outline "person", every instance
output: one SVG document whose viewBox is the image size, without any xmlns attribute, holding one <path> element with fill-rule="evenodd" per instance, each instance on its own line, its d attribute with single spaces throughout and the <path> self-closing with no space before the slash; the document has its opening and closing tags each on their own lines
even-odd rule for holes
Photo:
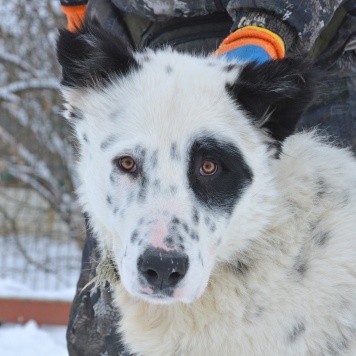
<svg viewBox="0 0 356 356">
<path fill-rule="evenodd" d="M 188 51 L 194 53 L 210 53 L 214 51 L 216 55 L 222 55 L 245 62 L 254 61 L 258 63 L 290 56 L 297 56 L 305 58 L 326 72 L 325 79 L 315 102 L 304 115 L 299 126 L 300 130 L 317 126 L 344 146 L 349 146 L 356 152 L 356 28 L 356 0 L 292 0 L 288 1 L 242 0 L 167 1 L 89 0 L 61 0 L 62 8 L 68 19 L 68 29 L 74 31 L 79 28 L 84 16 L 97 19 L 102 26 L 118 36 L 130 48 L 138 51 L 147 47 L 156 48 L 167 44 L 178 51 Z M 96 248 L 96 241 L 89 228 L 87 219 L 87 237 L 83 253 L 81 272 L 70 314 L 70 319 L 67 331 L 68 352 L 72 356 L 87 355 L 129 355 L 121 338 L 115 331 L 115 323 L 120 317 L 119 312 L 112 306 L 109 284 L 92 289 L 84 286 L 96 275 L 96 268 L 100 257 Z"/>
</svg>

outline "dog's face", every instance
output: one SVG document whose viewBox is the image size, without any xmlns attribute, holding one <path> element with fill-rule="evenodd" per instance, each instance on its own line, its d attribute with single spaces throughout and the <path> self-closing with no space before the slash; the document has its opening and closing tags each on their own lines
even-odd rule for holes
<svg viewBox="0 0 356 356">
<path fill-rule="evenodd" d="M 122 281 L 128 292 L 152 302 L 165 303 L 175 301 L 192 302 L 202 294 L 216 263 L 234 263 L 234 256 L 266 227 L 273 211 L 276 195 L 270 163 L 273 158 L 271 143 L 282 140 L 291 133 L 309 97 L 308 75 L 289 61 L 260 67 L 230 64 L 218 59 L 193 57 L 168 50 L 131 55 L 112 37 L 96 25 L 86 25 L 77 35 L 62 31 L 58 45 L 59 60 L 63 67 L 63 92 L 68 104 L 68 117 L 73 123 L 80 145 L 78 168 L 80 182 L 78 193 L 83 208 L 89 215 L 103 252 L 112 255 Z"/>
</svg>

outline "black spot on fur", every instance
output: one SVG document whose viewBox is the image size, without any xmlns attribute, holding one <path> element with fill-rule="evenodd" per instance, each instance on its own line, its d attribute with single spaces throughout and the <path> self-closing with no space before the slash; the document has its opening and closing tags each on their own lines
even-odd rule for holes
<svg viewBox="0 0 356 356">
<path fill-rule="evenodd" d="M 234 266 L 234 270 L 237 274 L 245 276 L 247 273 L 249 269 L 249 266 L 246 264 L 238 260 Z"/>
<path fill-rule="evenodd" d="M 117 184 L 119 179 L 117 173 L 113 172 L 110 174 L 110 182 L 113 184 Z"/>
<path fill-rule="evenodd" d="M 210 232 L 212 232 L 212 233 L 216 231 L 216 227 L 215 223 L 212 223 L 210 227 Z"/>
<path fill-rule="evenodd" d="M 210 219 L 207 215 L 204 219 L 206 225 L 209 225 L 210 223 Z"/>
<path fill-rule="evenodd" d="M 229 72 L 236 68 L 236 65 L 232 64 L 229 64 L 225 66 L 224 65 L 223 69 L 225 72 Z"/>
<path fill-rule="evenodd" d="M 169 226 L 169 230 L 172 232 L 175 232 L 179 229 L 177 229 L 177 224 L 172 224 Z"/>
<path fill-rule="evenodd" d="M 195 224 L 195 225 L 199 224 L 199 220 L 200 220 L 198 211 L 195 207 L 193 210 L 193 214 L 192 219 Z"/>
<path fill-rule="evenodd" d="M 177 193 L 178 189 L 178 187 L 176 186 L 171 185 L 169 188 L 171 194 L 174 195 Z"/>
<path fill-rule="evenodd" d="M 330 238 L 330 234 L 329 233 L 324 231 L 319 233 L 314 236 L 315 242 L 318 244 L 316 245 L 322 246 L 326 245 Z"/>
<path fill-rule="evenodd" d="M 185 223 L 182 224 L 182 225 L 185 232 L 188 233 L 189 233 L 189 228 L 187 224 Z"/>
<path fill-rule="evenodd" d="M 113 211 L 114 214 L 116 215 L 118 213 L 119 209 L 118 207 L 115 207 Z"/>
<path fill-rule="evenodd" d="M 147 192 L 148 179 L 146 177 L 142 176 L 141 185 L 140 190 L 138 194 L 138 201 L 140 202 L 144 202 L 146 198 Z"/>
<path fill-rule="evenodd" d="M 141 149 L 140 153 L 141 159 L 144 159 L 146 155 L 146 149 Z"/>
<path fill-rule="evenodd" d="M 172 67 L 168 65 L 167 67 L 166 65 L 166 72 L 167 74 L 171 74 L 173 70 L 173 68 Z"/>
<path fill-rule="evenodd" d="M 171 147 L 170 148 L 170 156 L 172 160 L 179 160 L 180 158 L 178 150 L 177 145 L 176 143 L 172 143 Z"/>
<path fill-rule="evenodd" d="M 288 338 L 289 342 L 294 343 L 300 335 L 304 332 L 305 332 L 306 328 L 304 323 L 302 322 L 297 322 L 293 327 L 291 332 L 288 336 Z"/>
<path fill-rule="evenodd" d="M 132 234 L 130 239 L 131 243 L 135 243 L 137 241 L 138 235 L 138 231 L 136 230 L 134 230 Z"/>
<path fill-rule="evenodd" d="M 191 239 L 195 241 L 199 241 L 199 237 L 197 233 L 195 231 L 191 231 L 190 234 Z"/>
<path fill-rule="evenodd" d="M 199 253 L 198 258 L 202 266 L 203 268 L 204 266 L 204 262 L 202 258 L 200 251 Z"/>
<path fill-rule="evenodd" d="M 72 120 L 82 120 L 84 119 L 84 115 L 83 115 L 82 111 L 75 107 L 71 107 L 71 109 L 69 113 L 69 118 Z"/>
<path fill-rule="evenodd" d="M 153 152 L 150 159 L 151 167 L 152 168 L 156 168 L 156 167 L 158 163 L 158 152 L 157 150 Z"/>
<path fill-rule="evenodd" d="M 327 341 L 327 349 L 330 355 L 343 355 L 345 352 L 349 347 L 350 341 L 345 335 L 341 334 L 340 337 L 336 338 L 332 338 Z"/>
<path fill-rule="evenodd" d="M 136 145 L 134 149 L 134 150 L 137 154 L 139 157 L 139 159 L 143 161 L 145 159 L 146 153 L 146 149 L 141 147 L 141 145 Z"/>
<path fill-rule="evenodd" d="M 173 217 L 172 221 L 171 219 L 172 224 L 180 224 L 180 220 L 176 217 Z"/>
<path fill-rule="evenodd" d="M 123 112 L 121 111 L 123 110 L 118 110 L 111 112 L 109 115 L 110 119 L 114 121 L 116 121 L 117 118 L 121 116 Z"/>
<path fill-rule="evenodd" d="M 305 63 L 299 60 L 286 58 L 278 61 L 269 61 L 260 65 L 255 62 L 246 64 L 241 71 L 236 81 L 233 85 L 227 84 L 226 90 L 236 102 L 240 106 L 246 110 L 250 115 L 251 119 L 255 121 L 257 126 L 266 129 L 275 140 L 282 141 L 293 133 L 301 116 L 313 99 L 317 73 L 316 69 Z"/>
<path fill-rule="evenodd" d="M 303 278 L 305 275 L 308 268 L 308 261 L 306 257 L 303 253 L 303 252 L 298 256 L 297 256 L 293 267 L 294 269 L 297 273 L 300 278 Z"/>
<path fill-rule="evenodd" d="M 108 204 L 111 205 L 112 205 L 112 197 L 108 195 L 106 199 Z"/>
<path fill-rule="evenodd" d="M 92 19 L 86 21 L 75 33 L 64 29 L 59 30 L 59 37 L 57 43 L 57 54 L 59 62 L 62 67 L 62 72 L 63 76 L 62 83 L 65 86 L 77 88 L 90 87 L 95 88 L 102 87 L 110 83 L 113 77 L 125 75 L 131 70 L 140 68 L 138 64 L 134 59 L 128 48 L 127 44 L 120 37 L 116 37 L 113 33 L 101 27 L 98 21 Z"/>
<path fill-rule="evenodd" d="M 242 194 L 247 186 L 251 184 L 253 177 L 252 172 L 243 158 L 242 154 L 234 144 L 218 140 L 210 136 L 205 136 L 195 140 L 191 148 L 189 155 L 188 181 L 191 188 L 199 201 L 205 205 L 208 209 L 217 209 L 225 212 L 231 214 L 237 200 Z M 200 169 L 203 162 L 208 158 L 216 162 L 217 166 L 216 172 L 212 175 L 202 175 Z"/>
<path fill-rule="evenodd" d="M 89 143 L 89 142 L 88 138 L 86 134 L 84 134 L 83 137 L 83 141 L 87 143 Z"/>
<path fill-rule="evenodd" d="M 161 189 L 160 188 L 160 184 L 161 184 L 159 179 L 155 179 L 153 183 L 153 187 L 157 190 Z"/>
<path fill-rule="evenodd" d="M 262 315 L 264 311 L 264 308 L 260 306 L 256 306 L 256 309 L 254 311 L 252 316 L 257 319 L 258 317 L 259 319 Z"/>
<path fill-rule="evenodd" d="M 318 198 L 322 198 L 326 195 L 328 188 L 328 187 L 323 179 L 319 179 L 317 183 L 317 188 L 318 190 L 316 194 Z"/>
<path fill-rule="evenodd" d="M 118 137 L 115 135 L 111 135 L 104 139 L 104 141 L 100 144 L 100 148 L 103 150 L 107 149 L 109 147 L 114 144 L 118 141 Z"/>
<path fill-rule="evenodd" d="M 175 242 L 173 237 L 172 236 L 168 236 L 164 239 L 163 243 L 169 248 L 174 248 L 175 246 Z"/>
</svg>

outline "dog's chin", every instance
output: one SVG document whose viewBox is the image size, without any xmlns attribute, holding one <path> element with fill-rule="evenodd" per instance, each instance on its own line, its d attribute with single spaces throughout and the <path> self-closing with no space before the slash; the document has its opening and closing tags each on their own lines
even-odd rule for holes
<svg viewBox="0 0 356 356">
<path fill-rule="evenodd" d="M 167 293 L 159 292 L 161 291 L 147 293 L 148 288 L 141 288 L 132 290 L 125 288 L 128 293 L 132 296 L 136 298 L 140 299 L 151 304 L 165 305 L 177 303 L 182 303 L 187 304 L 195 302 L 200 296 L 196 291 L 189 291 L 185 290 L 183 293 L 182 289 L 178 288 Z"/>
<path fill-rule="evenodd" d="M 177 297 L 163 295 L 159 294 L 149 295 L 143 293 L 139 293 L 135 295 L 135 296 L 151 304 L 166 305 L 170 304 L 179 303 L 189 304 L 194 302 L 197 298 L 195 298 L 191 296 L 186 296 L 177 298 Z"/>
</svg>

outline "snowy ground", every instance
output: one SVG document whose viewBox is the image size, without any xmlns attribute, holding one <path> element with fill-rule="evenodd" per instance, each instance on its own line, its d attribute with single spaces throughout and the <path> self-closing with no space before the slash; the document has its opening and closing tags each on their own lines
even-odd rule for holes
<svg viewBox="0 0 356 356">
<path fill-rule="evenodd" d="M 18 238 L 4 237 L 0 236 L 0 264 L 1 268 L 0 275 L 0 298 L 17 298 L 72 301 L 75 291 L 75 287 L 79 276 L 81 251 L 73 241 L 62 242 L 47 238 L 36 238 L 27 236 Z M 0 356 L 68 356 L 65 337 L 66 326 L 38 326 L 33 320 L 24 325 L 4 323 L 0 327 Z M 26 254 L 20 252 L 24 246 Z"/>
<path fill-rule="evenodd" d="M 0 354 L 3 356 L 69 356 L 66 348 L 65 333 L 66 328 L 61 326 L 39 326 L 33 321 L 29 321 L 26 325 L 12 324 L 4 324 L 0 326 Z"/>
</svg>

